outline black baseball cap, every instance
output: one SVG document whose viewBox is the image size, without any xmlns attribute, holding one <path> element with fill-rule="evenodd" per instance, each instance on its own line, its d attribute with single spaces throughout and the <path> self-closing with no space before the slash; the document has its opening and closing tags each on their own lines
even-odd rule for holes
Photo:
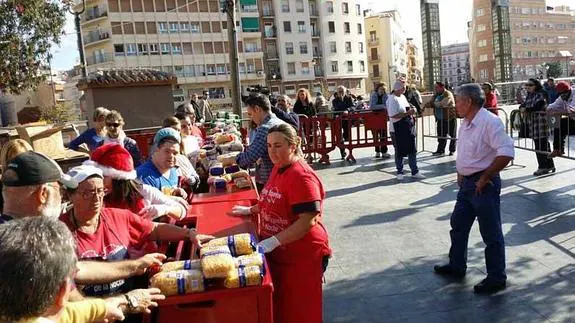
<svg viewBox="0 0 575 323">
<path fill-rule="evenodd" d="M 77 187 L 77 183 L 70 177 L 64 174 L 56 162 L 44 155 L 33 151 L 28 151 L 19 155 L 7 163 L 7 167 L 3 170 L 2 179 L 2 185 L 9 187 L 17 187 L 43 184 L 53 182 L 59 182 L 69 187 Z"/>
</svg>

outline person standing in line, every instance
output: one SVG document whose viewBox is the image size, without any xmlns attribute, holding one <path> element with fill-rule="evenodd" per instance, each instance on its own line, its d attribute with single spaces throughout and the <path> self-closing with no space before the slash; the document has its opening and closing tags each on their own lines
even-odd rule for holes
<svg viewBox="0 0 575 323">
<path fill-rule="evenodd" d="M 553 139 L 553 151 L 549 156 L 550 159 L 565 154 L 565 138 L 569 135 L 575 135 L 575 88 L 566 81 L 561 81 L 557 83 L 558 98 L 547 107 L 547 113 L 555 116 L 556 120 L 559 120 L 556 123 Z M 568 117 L 567 114 L 571 114 Z"/>
<path fill-rule="evenodd" d="M 460 188 L 457 196 L 457 200 L 451 218 L 451 247 L 449 253 L 449 263 L 445 265 L 438 265 L 434 267 L 435 273 L 457 279 L 461 279 L 465 276 L 467 267 L 467 251 L 469 234 L 476 217 L 477 217 L 482 238 L 486 245 L 485 252 L 487 272 L 487 277 L 474 287 L 475 293 L 490 294 L 506 288 L 505 257 L 505 246 L 501 223 L 500 204 L 501 180 L 499 174 L 514 158 L 514 150 L 513 141 L 507 134 L 501 120 L 493 114 L 482 108 L 485 99 L 484 94 L 479 84 L 465 84 L 456 89 L 456 108 L 459 115 L 464 118 L 458 136 L 458 153 L 456 161 L 457 181 Z"/>
<path fill-rule="evenodd" d="M 395 162 L 397 170 L 397 180 L 401 182 L 404 178 L 403 169 L 403 158 L 407 156 L 413 179 L 423 179 L 426 177 L 420 173 L 417 164 L 416 155 L 417 151 L 415 141 L 415 125 L 413 116 L 416 114 L 416 110 L 412 108 L 403 94 L 405 90 L 405 85 L 401 80 L 397 80 L 394 85 L 394 89 L 393 93 L 389 98 L 387 102 L 387 109 L 390 121 L 390 131 L 395 150 Z"/>
<path fill-rule="evenodd" d="M 484 91 L 485 95 L 485 99 L 484 108 L 493 113 L 498 116 L 497 103 L 497 95 L 493 92 L 494 88 L 492 84 L 487 82 L 482 84 L 482 90 Z"/>
<path fill-rule="evenodd" d="M 297 98 L 293 108 L 294 112 L 299 115 L 305 115 L 309 118 L 315 116 L 317 113 L 314 105 L 312 101 L 311 96 L 308 90 L 304 88 L 298 90 Z"/>
<path fill-rule="evenodd" d="M 198 103 L 199 111 L 199 116 L 200 118 L 198 120 L 203 123 L 206 122 L 211 122 L 213 119 L 213 114 L 210 105 L 208 101 L 209 96 L 209 92 L 206 91 Z"/>
<path fill-rule="evenodd" d="M 449 155 L 452 156 L 456 149 L 456 143 L 455 139 L 456 129 L 456 118 L 455 103 L 453 94 L 445 88 L 445 84 L 441 82 L 437 82 L 435 86 L 435 93 L 433 99 L 426 104 L 424 108 L 433 108 L 436 121 L 436 132 L 438 137 L 438 146 L 436 151 L 431 155 L 436 156 L 444 155 L 447 142 L 446 136 L 447 138 L 448 134 L 451 138 L 449 148 Z"/>
<path fill-rule="evenodd" d="M 191 111 L 194 115 L 196 120 L 201 120 L 200 109 L 198 102 L 198 97 L 197 93 L 193 93 L 191 97 L 190 104 L 192 105 L 193 111 Z"/>
<path fill-rule="evenodd" d="M 300 124 L 299 121 L 299 117 L 296 113 L 292 111 L 292 106 L 291 99 L 286 95 L 281 95 L 277 97 L 276 106 L 271 105 L 271 110 L 278 118 L 294 127 L 294 128 L 298 132 Z"/>
<path fill-rule="evenodd" d="M 418 115 L 421 115 L 422 109 L 421 111 L 422 99 L 420 92 L 417 89 L 416 85 L 412 84 L 407 86 L 406 93 L 405 95 L 409 103 L 417 109 Z"/>
<path fill-rule="evenodd" d="M 352 98 L 347 93 L 347 89 L 343 86 L 339 86 L 334 94 L 334 98 L 332 102 L 333 112 L 335 112 L 335 116 L 339 116 L 345 120 L 341 120 L 342 136 L 342 140 L 340 150 L 342 161 L 346 156 L 347 154 L 343 146 L 345 142 L 350 140 L 349 120 L 347 120 L 347 116 L 349 113 L 354 111 L 354 103 Z"/>
<path fill-rule="evenodd" d="M 369 105 L 371 110 L 375 112 L 380 111 L 386 111 L 386 104 L 388 97 L 385 87 L 385 83 L 379 83 L 371 95 Z M 374 140 L 380 140 L 381 144 L 375 147 L 375 151 L 376 153 L 375 158 L 390 158 L 390 155 L 388 153 L 388 148 L 386 143 L 387 139 L 387 129 L 382 129 L 373 131 Z"/>
<path fill-rule="evenodd" d="M 548 96 L 548 102 L 552 103 L 556 101 L 559 96 L 555 81 L 553 78 L 548 78 L 547 82 L 543 85 L 544 89 Z"/>
</svg>

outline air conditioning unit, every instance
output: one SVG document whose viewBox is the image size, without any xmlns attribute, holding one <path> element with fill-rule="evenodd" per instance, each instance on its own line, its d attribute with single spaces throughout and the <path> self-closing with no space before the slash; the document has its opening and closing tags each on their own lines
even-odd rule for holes
<svg viewBox="0 0 575 323">
<path fill-rule="evenodd" d="M 264 72 L 262 71 L 257 71 L 257 75 L 262 76 L 264 75 Z"/>
</svg>

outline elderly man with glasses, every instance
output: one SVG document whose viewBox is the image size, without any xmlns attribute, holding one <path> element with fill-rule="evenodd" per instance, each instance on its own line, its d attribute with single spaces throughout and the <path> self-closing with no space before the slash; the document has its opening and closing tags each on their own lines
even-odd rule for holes
<svg viewBox="0 0 575 323">
<path fill-rule="evenodd" d="M 297 130 L 299 129 L 299 116 L 293 112 L 291 99 L 286 95 L 281 95 L 277 97 L 277 102 L 276 106 L 271 105 L 271 111 L 281 120 L 289 124 Z"/>
</svg>

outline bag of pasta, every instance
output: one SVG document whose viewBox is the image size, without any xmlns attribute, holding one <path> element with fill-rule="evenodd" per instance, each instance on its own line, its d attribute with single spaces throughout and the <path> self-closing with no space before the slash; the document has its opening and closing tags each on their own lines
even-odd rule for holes
<svg viewBox="0 0 575 323">
<path fill-rule="evenodd" d="M 247 267 L 240 267 L 230 272 L 229 273 L 224 282 L 224 286 L 227 288 L 235 288 L 253 286 L 258 286 L 262 284 L 264 274 L 262 269 L 257 266 L 251 266 Z"/>
<path fill-rule="evenodd" d="M 176 271 L 163 271 L 155 275 L 150 279 L 151 287 L 160 289 L 162 293 L 166 296 L 181 295 L 189 293 L 201 292 L 204 291 L 204 278 L 201 271 L 197 270 L 178 270 Z"/>
<path fill-rule="evenodd" d="M 200 249 L 201 266 L 204 277 L 209 279 L 214 278 L 225 278 L 228 272 L 235 268 L 235 262 L 227 245 L 220 246 L 210 245 L 206 245 Z"/>
<path fill-rule="evenodd" d="M 195 259 L 191 260 L 177 261 L 164 263 L 161 267 L 160 271 L 163 272 L 182 270 L 201 270 L 201 264 L 199 259 Z"/>
<path fill-rule="evenodd" d="M 256 252 L 251 254 L 247 255 L 240 256 L 236 258 L 235 259 L 237 268 L 242 267 L 247 267 L 256 266 L 261 268 L 264 273 L 265 273 L 264 261 L 264 257 L 262 253 Z"/>
<path fill-rule="evenodd" d="M 250 254 L 256 251 L 257 245 L 254 236 L 248 233 L 243 233 L 220 238 L 213 239 L 206 244 L 209 246 L 227 246 L 231 252 L 233 257 Z"/>
</svg>

